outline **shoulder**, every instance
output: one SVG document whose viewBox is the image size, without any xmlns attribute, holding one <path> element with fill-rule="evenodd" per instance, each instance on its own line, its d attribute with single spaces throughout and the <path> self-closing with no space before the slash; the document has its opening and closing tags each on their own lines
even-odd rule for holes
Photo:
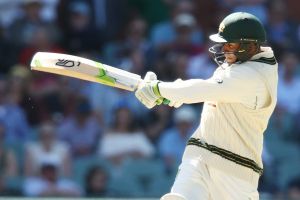
<svg viewBox="0 0 300 200">
<path fill-rule="evenodd" d="M 274 69 L 278 69 L 276 68 L 270 68 L 269 65 L 257 62 L 251 62 L 247 61 L 247 62 L 242 63 L 237 66 L 232 68 L 230 75 L 232 78 L 237 79 L 243 80 L 245 82 L 250 84 L 255 87 L 257 85 L 261 85 L 268 76 L 273 76 Z"/>
<path fill-rule="evenodd" d="M 276 65 L 277 63 L 277 61 L 274 55 L 274 53 L 271 47 L 261 47 L 261 52 L 253 56 L 250 60 L 250 62 L 254 62 L 261 63 L 269 65 Z"/>
<path fill-rule="evenodd" d="M 252 66 L 249 62 L 246 62 L 238 64 L 233 64 L 228 71 L 227 74 L 230 78 L 245 79 L 245 80 L 249 79 L 249 80 L 253 79 L 258 76 L 257 75 L 256 71 L 255 71 Z"/>
<path fill-rule="evenodd" d="M 247 62 L 242 62 L 244 63 L 237 63 L 227 67 L 221 72 L 216 73 L 213 78 L 218 82 L 216 83 L 223 83 L 218 85 L 222 87 L 234 88 L 238 88 L 242 87 L 246 89 L 247 88 L 248 89 L 257 87 L 257 85 L 262 83 L 261 78 L 258 72 Z M 218 80 L 223 80 L 219 82 L 218 81 Z"/>
<path fill-rule="evenodd" d="M 277 62 L 275 56 L 271 56 L 273 57 L 261 57 L 256 59 L 250 60 L 253 62 L 257 62 L 269 65 L 273 65 L 277 64 Z"/>
</svg>

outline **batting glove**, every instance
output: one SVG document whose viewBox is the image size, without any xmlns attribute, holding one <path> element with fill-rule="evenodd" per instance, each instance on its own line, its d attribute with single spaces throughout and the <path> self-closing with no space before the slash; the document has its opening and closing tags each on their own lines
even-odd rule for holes
<svg viewBox="0 0 300 200">
<path fill-rule="evenodd" d="M 175 107 L 177 108 L 183 104 L 171 101 L 161 96 L 158 85 L 160 81 L 157 80 L 157 77 L 155 73 L 151 72 L 147 72 L 147 73 L 143 81 L 140 85 L 138 89 L 135 93 L 135 95 L 140 102 L 142 103 L 149 109 L 153 108 L 156 105 L 164 104 Z"/>
</svg>

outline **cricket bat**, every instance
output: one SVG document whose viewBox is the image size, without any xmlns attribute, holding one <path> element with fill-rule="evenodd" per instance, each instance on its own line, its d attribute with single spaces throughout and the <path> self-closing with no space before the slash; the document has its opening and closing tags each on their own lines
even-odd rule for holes
<svg viewBox="0 0 300 200">
<path fill-rule="evenodd" d="M 130 72 L 97 62 L 92 60 L 77 56 L 57 53 L 41 52 L 37 52 L 33 57 L 31 63 L 31 70 L 35 70 L 40 71 L 57 74 L 80 79 L 88 81 L 95 82 L 114 87 L 130 91 L 135 91 L 139 85 L 142 81 L 141 76 Z"/>
</svg>

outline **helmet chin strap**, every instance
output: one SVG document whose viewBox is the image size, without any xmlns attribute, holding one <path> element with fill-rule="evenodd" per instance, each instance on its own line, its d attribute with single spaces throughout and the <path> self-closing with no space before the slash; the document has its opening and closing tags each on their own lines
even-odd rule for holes
<svg viewBox="0 0 300 200">
<path fill-rule="evenodd" d="M 254 43 L 256 44 L 256 48 L 251 51 L 251 46 L 250 46 L 251 44 L 247 42 L 241 42 L 240 44 L 240 48 L 238 50 L 235 54 L 238 60 L 242 62 L 244 62 L 250 60 L 252 56 L 259 52 L 260 50 L 260 45 L 258 43 Z"/>
</svg>

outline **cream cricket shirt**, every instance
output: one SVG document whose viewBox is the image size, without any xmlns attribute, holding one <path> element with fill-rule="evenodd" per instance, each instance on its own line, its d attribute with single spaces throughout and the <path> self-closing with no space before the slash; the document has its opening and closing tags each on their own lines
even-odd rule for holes
<svg viewBox="0 0 300 200">
<path fill-rule="evenodd" d="M 278 65 L 274 57 L 273 51 L 268 47 L 264 47 L 261 53 L 257 54 L 249 61 L 239 64 L 235 64 L 228 66 L 225 64 L 218 68 L 216 70 L 211 78 L 207 80 L 197 79 L 175 82 L 163 82 L 158 85 L 162 96 L 168 99 L 189 104 L 194 103 L 204 102 L 200 125 L 189 141 L 183 157 L 183 162 L 193 159 L 199 159 L 211 166 L 248 181 L 257 185 L 259 176 L 262 172 L 263 165 L 261 157 L 263 145 L 263 133 L 267 127 L 268 121 L 275 107 L 277 97 Z"/>
</svg>

